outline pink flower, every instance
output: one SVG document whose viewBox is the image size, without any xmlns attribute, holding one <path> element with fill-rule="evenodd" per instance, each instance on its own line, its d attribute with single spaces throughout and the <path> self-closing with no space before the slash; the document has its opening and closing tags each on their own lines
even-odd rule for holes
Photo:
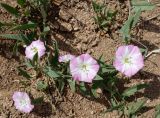
<svg viewBox="0 0 160 118">
<path fill-rule="evenodd" d="M 66 54 L 68 55 L 60 56 L 59 58 L 59 62 L 67 62 L 73 59 L 74 57 L 75 59 L 75 56 L 70 54 Z"/>
<path fill-rule="evenodd" d="M 32 60 L 35 54 L 38 53 L 38 56 L 39 58 L 45 54 L 46 49 L 43 42 L 39 40 L 35 41 L 34 41 L 28 46 L 27 46 L 25 51 L 26 57 Z"/>
<path fill-rule="evenodd" d="M 14 107 L 15 105 L 16 109 L 21 110 L 19 111 L 27 113 L 31 112 L 34 107 L 34 105 L 31 105 L 31 102 L 29 97 L 27 93 L 23 92 L 14 92 L 13 96 L 12 96 L 14 103 Z"/>
<path fill-rule="evenodd" d="M 83 81 L 83 82 L 87 82 L 91 83 L 95 76 L 96 76 L 99 69 L 99 66 L 96 60 L 92 58 L 89 54 L 83 54 L 75 58 L 70 61 L 70 67 L 71 75 L 72 75 L 74 80 Z"/>
<path fill-rule="evenodd" d="M 120 46 L 116 52 L 116 56 L 115 60 L 113 64 L 116 69 L 124 74 L 128 77 L 130 77 L 136 74 L 139 70 L 143 68 L 144 64 L 144 60 L 139 48 L 137 46 L 131 45 L 127 45 L 129 46 Z"/>
</svg>

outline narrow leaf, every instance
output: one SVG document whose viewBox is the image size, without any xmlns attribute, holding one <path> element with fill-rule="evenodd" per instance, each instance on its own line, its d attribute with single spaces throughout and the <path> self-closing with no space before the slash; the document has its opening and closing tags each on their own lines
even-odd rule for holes
<svg viewBox="0 0 160 118">
<path fill-rule="evenodd" d="M 138 84 L 140 85 L 136 85 L 125 90 L 122 95 L 125 97 L 131 97 L 129 96 L 133 95 L 138 91 L 142 89 L 147 87 L 147 85 L 145 84 Z"/>
<path fill-rule="evenodd" d="M 38 25 L 34 24 L 22 24 L 24 25 L 20 25 L 16 26 L 10 30 L 20 30 L 33 29 Z"/>
<path fill-rule="evenodd" d="M 37 66 L 38 60 L 38 51 L 34 56 L 32 62 L 34 66 Z"/>
<path fill-rule="evenodd" d="M 130 30 L 131 30 L 134 17 L 133 16 L 129 16 L 128 20 L 126 21 L 120 30 L 120 34 L 121 32 L 125 40 L 126 37 L 130 37 Z"/>
<path fill-rule="evenodd" d="M 75 80 L 67 79 L 69 80 L 67 80 L 72 91 L 73 92 L 77 91 L 76 90 L 76 84 Z"/>
<path fill-rule="evenodd" d="M 141 9 L 139 9 L 135 14 L 134 19 L 133 17 L 133 22 L 132 27 L 136 27 L 135 26 L 138 22 L 140 18 L 141 13 Z"/>
<path fill-rule="evenodd" d="M 59 86 L 58 87 L 61 93 L 64 89 L 65 83 L 63 80 L 59 80 L 58 82 Z"/>
<path fill-rule="evenodd" d="M 19 14 L 18 10 L 4 3 L 0 3 L 1 5 L 5 10 L 13 15 L 18 16 Z"/>
<path fill-rule="evenodd" d="M 20 41 L 26 43 L 24 44 L 29 44 L 30 43 L 30 39 L 29 41 L 28 37 L 23 34 L 0 34 L 0 37 L 3 38 L 8 39 L 12 39 Z"/>
<path fill-rule="evenodd" d="M 50 60 L 51 62 L 50 61 L 51 65 L 56 66 L 57 66 L 57 65 L 59 61 L 58 62 L 59 55 L 59 51 L 57 42 L 55 40 L 53 47 L 54 45 L 54 50 L 55 48 L 54 53 L 55 54 L 54 57 Z"/>
<path fill-rule="evenodd" d="M 129 103 L 128 108 L 128 115 L 133 115 L 137 113 L 144 105 L 146 103 L 147 99 L 142 99 L 144 100 L 140 100 L 136 102 L 133 102 Z"/>
<path fill-rule="evenodd" d="M 133 7 L 133 9 L 136 13 L 140 8 L 142 11 L 149 10 L 153 10 L 155 7 L 155 5 L 154 5 L 149 2 L 147 1 L 149 0 L 131 0 L 131 4 Z"/>
<path fill-rule="evenodd" d="M 23 76 L 28 79 L 32 78 L 27 72 L 19 68 L 18 69 L 19 73 Z"/>
<path fill-rule="evenodd" d="M 17 3 L 21 6 L 23 7 L 26 2 L 26 0 L 17 0 Z"/>
</svg>

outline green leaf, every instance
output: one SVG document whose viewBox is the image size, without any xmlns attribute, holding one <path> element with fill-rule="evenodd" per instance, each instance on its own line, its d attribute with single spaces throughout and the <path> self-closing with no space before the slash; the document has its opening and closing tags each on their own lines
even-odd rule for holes
<svg viewBox="0 0 160 118">
<path fill-rule="evenodd" d="M 37 89 L 40 90 L 46 90 L 48 88 L 48 84 L 43 82 L 44 81 L 38 81 L 37 84 Z"/>
<path fill-rule="evenodd" d="M 67 80 L 72 91 L 73 92 L 77 91 L 76 90 L 76 84 L 75 80 L 67 79 Z"/>
<path fill-rule="evenodd" d="M 58 88 L 60 91 L 61 93 L 64 89 L 65 83 L 63 80 L 59 80 L 58 83 L 58 85 L 59 83 Z"/>
<path fill-rule="evenodd" d="M 12 23 L 0 22 L 0 28 L 4 26 L 13 26 L 15 24 Z"/>
<path fill-rule="evenodd" d="M 113 112 L 111 111 L 121 109 L 124 107 L 124 103 L 120 103 L 120 104 L 113 106 L 109 109 L 108 109 L 102 113 L 111 112 Z"/>
<path fill-rule="evenodd" d="M 25 65 L 29 68 L 34 68 L 31 60 L 26 60 L 25 63 Z"/>
<path fill-rule="evenodd" d="M 42 31 L 41 36 L 43 36 L 48 35 L 46 34 L 50 31 L 50 27 L 48 26 L 46 27 L 44 27 L 43 32 Z"/>
<path fill-rule="evenodd" d="M 0 3 L 3 8 L 8 12 L 13 15 L 18 16 L 19 16 L 19 14 L 18 10 L 4 3 Z"/>
<path fill-rule="evenodd" d="M 101 70 L 100 73 L 103 74 L 108 73 L 112 73 L 116 72 L 116 70 L 112 65 L 108 65 L 102 61 L 100 60 L 98 60 L 98 61 L 100 65 Z"/>
<path fill-rule="evenodd" d="M 79 86 L 79 89 L 82 94 L 87 96 L 88 95 L 88 91 L 87 90 L 84 82 L 81 82 Z"/>
<path fill-rule="evenodd" d="M 0 37 L 3 38 L 8 39 L 12 39 L 20 41 L 26 44 L 29 44 L 30 42 L 30 41 L 26 35 L 22 34 L 0 34 Z"/>
<path fill-rule="evenodd" d="M 128 19 L 124 24 L 120 30 L 120 33 L 122 33 L 124 39 L 127 38 L 131 37 L 130 36 L 130 30 L 131 30 L 134 17 L 135 16 L 129 16 Z"/>
<path fill-rule="evenodd" d="M 0 30 L 1 28 L 2 27 L 4 26 L 4 24 L 0 22 Z"/>
<path fill-rule="evenodd" d="M 28 79 L 29 79 L 33 78 L 25 71 L 19 68 L 18 69 L 18 70 L 20 74 L 21 75 Z"/>
<path fill-rule="evenodd" d="M 155 114 L 155 118 L 160 118 L 160 104 L 156 106 L 155 109 L 156 113 Z"/>
<path fill-rule="evenodd" d="M 155 7 L 155 5 L 154 5 L 149 2 L 147 1 L 149 0 L 131 0 L 131 4 L 133 7 L 133 9 L 136 13 L 140 8 L 142 11 L 149 10 L 153 10 Z"/>
<path fill-rule="evenodd" d="M 43 103 L 44 99 L 44 97 L 37 97 L 39 98 L 34 98 L 36 99 L 32 100 L 32 104 L 37 105 Z"/>
<path fill-rule="evenodd" d="M 130 15 L 128 18 L 128 19 L 124 24 L 120 30 L 120 33 L 122 33 L 123 39 L 126 40 L 127 43 L 129 41 L 131 29 L 135 27 L 140 18 L 141 13 L 141 9 L 138 9 L 135 13 L 134 15 Z"/>
<path fill-rule="evenodd" d="M 103 80 L 103 78 L 98 75 L 95 75 L 97 76 L 93 79 L 96 80 Z"/>
<path fill-rule="evenodd" d="M 94 97 L 97 98 L 99 97 L 99 94 L 97 93 L 97 89 L 99 89 L 103 86 L 100 85 L 103 83 L 99 82 L 94 82 L 91 88 L 91 91 Z"/>
<path fill-rule="evenodd" d="M 128 107 L 128 114 L 129 116 L 132 115 L 136 114 L 144 105 L 146 103 L 147 99 L 143 99 L 136 102 L 133 102 L 129 103 L 127 107 Z"/>
<path fill-rule="evenodd" d="M 56 66 L 58 66 L 56 65 L 60 62 L 58 61 L 59 55 L 59 51 L 57 41 L 54 41 L 54 50 L 55 48 L 54 55 L 55 53 L 54 57 L 49 61 L 51 61 L 51 65 Z"/>
<path fill-rule="evenodd" d="M 38 25 L 36 24 L 22 24 L 24 25 L 20 25 L 16 26 L 10 30 L 20 30 L 33 29 Z"/>
<path fill-rule="evenodd" d="M 92 5 L 94 10 L 96 13 L 101 12 L 104 7 L 104 5 L 97 4 L 96 1 L 92 1 Z"/>
<path fill-rule="evenodd" d="M 135 14 L 133 20 L 132 27 L 135 27 L 138 22 L 140 18 L 141 12 L 142 12 L 140 8 Z"/>
<path fill-rule="evenodd" d="M 15 55 L 17 55 L 18 51 L 19 42 L 17 41 L 14 46 L 13 49 L 14 56 Z"/>
<path fill-rule="evenodd" d="M 105 20 L 104 19 L 100 25 L 103 27 L 106 27 L 109 23 L 109 22 Z"/>
<path fill-rule="evenodd" d="M 55 79 L 59 77 L 61 77 L 61 75 L 57 72 L 53 70 L 49 67 L 45 67 L 47 68 L 44 68 L 43 72 L 48 76 L 51 78 Z"/>
<path fill-rule="evenodd" d="M 38 62 L 38 51 L 34 56 L 32 62 L 34 67 L 35 66 L 36 66 Z"/>
<path fill-rule="evenodd" d="M 26 2 L 26 0 L 17 0 L 17 2 L 22 8 Z"/>
<path fill-rule="evenodd" d="M 123 92 L 122 96 L 127 97 L 131 97 L 129 96 L 133 95 L 138 91 L 142 89 L 147 87 L 149 85 L 145 84 L 138 84 L 140 85 L 136 85 L 127 89 Z"/>
</svg>

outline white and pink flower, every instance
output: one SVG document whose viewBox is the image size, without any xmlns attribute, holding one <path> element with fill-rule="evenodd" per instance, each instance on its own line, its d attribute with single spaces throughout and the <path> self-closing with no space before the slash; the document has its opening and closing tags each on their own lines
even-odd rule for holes
<svg viewBox="0 0 160 118">
<path fill-rule="evenodd" d="M 64 63 L 71 61 L 74 57 L 75 59 L 75 56 L 70 54 L 67 54 L 59 57 L 59 62 L 66 62 Z"/>
<path fill-rule="evenodd" d="M 38 58 L 42 57 L 45 53 L 46 49 L 43 42 L 40 40 L 36 40 L 38 41 L 33 41 L 30 45 L 26 47 L 25 52 L 25 54 L 27 58 L 32 60 L 35 54 L 38 53 Z"/>
<path fill-rule="evenodd" d="M 70 61 L 70 68 L 71 74 L 74 80 L 76 80 L 86 82 L 91 83 L 94 78 L 97 74 L 97 73 L 99 70 L 99 65 L 96 60 L 92 58 L 89 54 L 83 54 L 75 58 Z"/>
<path fill-rule="evenodd" d="M 17 107 L 15 108 L 22 112 L 27 113 L 29 113 L 33 110 L 34 106 L 35 105 L 31 105 L 31 102 L 29 97 L 27 93 L 23 92 L 14 92 L 13 96 L 12 97 L 14 102 L 14 106 Z"/>
<path fill-rule="evenodd" d="M 144 60 L 142 54 L 140 50 L 137 46 L 132 45 L 128 45 L 126 46 L 120 46 L 116 52 L 116 56 L 114 61 L 113 64 L 116 69 L 124 74 L 128 77 L 130 77 L 136 74 L 139 70 L 143 68 L 144 64 Z"/>
</svg>

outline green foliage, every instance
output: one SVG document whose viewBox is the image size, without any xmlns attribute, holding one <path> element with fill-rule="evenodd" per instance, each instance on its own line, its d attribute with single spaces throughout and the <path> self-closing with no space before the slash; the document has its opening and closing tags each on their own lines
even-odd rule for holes
<svg viewBox="0 0 160 118">
<path fill-rule="evenodd" d="M 113 20 L 116 15 L 116 11 L 113 11 L 108 9 L 103 5 L 98 4 L 94 1 L 93 0 L 92 5 L 94 10 L 96 14 L 96 16 L 94 18 L 95 22 L 98 24 L 99 28 L 103 29 L 104 30 L 108 31 L 109 26 L 111 25 Z"/>
<path fill-rule="evenodd" d="M 141 13 L 141 9 L 140 9 L 134 14 L 136 15 L 130 15 L 128 18 L 128 19 L 124 24 L 120 30 L 120 33 L 122 33 L 123 39 L 127 42 L 129 42 L 130 38 L 131 29 L 135 27 L 139 20 Z"/>
<path fill-rule="evenodd" d="M 61 79 L 57 81 L 58 83 L 58 85 L 57 85 L 60 92 L 62 93 L 64 89 L 65 83 L 65 81 Z"/>
<path fill-rule="evenodd" d="M 149 2 L 147 1 L 149 0 L 131 0 L 131 4 L 133 8 L 133 11 L 137 12 L 140 8 L 142 10 L 140 11 L 153 10 L 155 7 L 155 5 L 154 5 Z"/>
<path fill-rule="evenodd" d="M 28 68 L 34 68 L 34 65 L 33 65 L 31 60 L 27 60 L 26 59 L 25 64 Z"/>
<path fill-rule="evenodd" d="M 156 115 L 155 113 L 155 118 L 160 118 L 160 104 L 155 107 Z"/>
<path fill-rule="evenodd" d="M 103 80 L 103 78 L 98 75 L 97 74 L 94 80 Z"/>
<path fill-rule="evenodd" d="M 8 12 L 11 14 L 17 16 L 15 17 L 19 16 L 19 13 L 17 9 L 10 6 L 4 3 L 0 3 L 3 8 Z"/>
<path fill-rule="evenodd" d="M 98 4 L 97 5 L 96 1 L 92 1 L 92 5 L 95 12 L 98 13 L 102 12 L 102 9 L 106 6 Z"/>
<path fill-rule="evenodd" d="M 67 79 L 69 85 L 73 93 L 74 92 L 76 91 L 76 81 L 75 80 Z"/>
<path fill-rule="evenodd" d="M 122 94 L 122 96 L 127 97 L 131 97 L 129 96 L 133 95 L 140 90 L 146 88 L 148 86 L 145 84 L 139 84 L 137 85 L 136 85 L 125 90 Z"/>
<path fill-rule="evenodd" d="M 43 72 L 48 76 L 51 78 L 56 79 L 60 77 L 61 77 L 60 73 L 57 72 L 52 69 L 50 68 L 52 67 L 47 67 L 45 68 L 44 68 Z"/>
<path fill-rule="evenodd" d="M 12 28 L 11 30 L 21 30 L 34 29 L 37 25 L 33 23 L 31 24 L 26 24 L 18 25 Z"/>
<path fill-rule="evenodd" d="M 37 105 L 41 104 L 42 102 L 43 104 L 44 98 L 45 97 L 40 97 L 36 98 L 32 100 L 32 104 Z"/>
<path fill-rule="evenodd" d="M 79 87 L 79 91 L 82 95 L 87 96 L 89 96 L 89 92 L 86 87 L 86 84 L 84 82 L 80 82 Z"/>
<path fill-rule="evenodd" d="M 141 12 L 147 10 L 151 10 L 156 7 L 154 6 L 156 5 L 154 5 L 150 3 L 146 0 L 131 0 L 131 4 L 133 9 L 132 10 L 129 16 L 128 15 L 128 19 L 124 24 L 120 30 L 121 35 L 122 33 L 123 39 L 126 43 L 129 43 L 131 39 L 131 30 L 135 27 L 138 22 L 140 18 Z"/>
<path fill-rule="evenodd" d="M 59 62 L 58 60 L 59 56 L 59 51 L 57 41 L 53 41 L 52 44 L 52 45 L 54 48 L 54 57 L 52 53 L 49 54 L 49 59 L 48 57 L 49 61 L 49 65 L 53 66 L 57 66 Z"/>
<path fill-rule="evenodd" d="M 46 90 L 48 88 L 48 84 L 43 82 L 44 81 L 38 81 L 36 87 L 37 85 L 37 89 L 40 90 Z"/>
<path fill-rule="evenodd" d="M 133 116 L 136 116 L 136 113 L 140 110 L 141 110 L 143 106 L 144 108 L 145 102 L 146 104 L 147 99 L 143 99 L 141 100 L 137 100 L 139 101 L 129 103 L 125 109 L 124 113 L 130 118 L 130 117 L 133 118 Z"/>
<path fill-rule="evenodd" d="M 27 0 L 17 0 L 17 3 L 22 7 L 25 5 L 26 1 Z"/>
<path fill-rule="evenodd" d="M 0 34 L 0 37 L 6 39 L 11 39 L 16 40 L 22 42 L 26 44 L 29 44 L 30 42 L 29 38 L 25 35 L 23 34 Z"/>
<path fill-rule="evenodd" d="M 24 70 L 23 70 L 20 68 L 18 68 L 19 74 L 25 77 L 25 78 L 30 79 L 32 78 L 30 74 L 28 74 L 28 72 Z"/>
</svg>

